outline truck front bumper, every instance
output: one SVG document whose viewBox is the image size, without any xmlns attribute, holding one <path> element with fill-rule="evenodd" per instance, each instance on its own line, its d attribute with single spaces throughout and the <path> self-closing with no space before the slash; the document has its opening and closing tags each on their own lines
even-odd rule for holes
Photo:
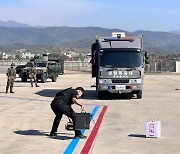
<svg viewBox="0 0 180 154">
<path fill-rule="evenodd" d="M 141 91 L 143 88 L 141 84 L 137 84 L 125 85 L 111 85 L 99 84 L 98 87 L 98 91 L 107 91 L 111 93 L 134 93 L 138 91 Z"/>
</svg>

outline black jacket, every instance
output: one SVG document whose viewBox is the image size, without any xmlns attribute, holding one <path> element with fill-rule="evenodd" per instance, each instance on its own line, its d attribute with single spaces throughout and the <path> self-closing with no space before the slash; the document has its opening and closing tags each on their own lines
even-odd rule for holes
<svg viewBox="0 0 180 154">
<path fill-rule="evenodd" d="M 70 88 L 68 88 L 57 93 L 56 94 L 56 98 L 55 96 L 54 100 L 63 100 L 65 104 L 68 104 L 66 105 L 70 106 L 75 103 L 73 101 L 72 103 L 72 98 L 76 98 L 77 100 L 77 96 L 78 94 L 76 90 L 77 89 L 72 89 L 72 87 Z"/>
</svg>

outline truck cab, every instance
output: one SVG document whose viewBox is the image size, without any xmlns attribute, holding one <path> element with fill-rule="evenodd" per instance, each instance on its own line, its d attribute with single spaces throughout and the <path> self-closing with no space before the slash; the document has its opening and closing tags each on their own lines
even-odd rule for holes
<svg viewBox="0 0 180 154">
<path fill-rule="evenodd" d="M 115 33 L 112 33 L 112 37 L 97 37 L 91 48 L 92 60 L 91 59 L 92 67 L 92 77 L 96 77 L 96 90 L 99 98 L 102 98 L 105 92 L 122 94 L 123 93 L 136 94 L 138 99 L 142 99 L 143 83 L 144 71 L 146 59 L 148 59 L 148 54 L 143 51 L 142 36 L 125 36 L 125 32 L 119 32 Z"/>
</svg>

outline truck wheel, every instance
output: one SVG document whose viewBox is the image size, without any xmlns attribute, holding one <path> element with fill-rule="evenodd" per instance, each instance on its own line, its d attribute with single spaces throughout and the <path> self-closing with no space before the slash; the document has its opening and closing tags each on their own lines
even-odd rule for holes
<svg viewBox="0 0 180 154">
<path fill-rule="evenodd" d="M 137 94 L 137 99 L 141 99 L 142 97 L 142 91 L 139 91 Z"/>
<path fill-rule="evenodd" d="M 26 74 L 22 74 L 21 77 L 21 81 L 23 82 L 27 82 L 27 78 Z"/>
<path fill-rule="evenodd" d="M 21 79 L 22 73 L 22 72 L 21 70 L 18 74 L 18 75 Z"/>
<path fill-rule="evenodd" d="M 102 91 L 98 91 L 98 99 L 103 99 L 104 97 L 104 93 Z"/>
<path fill-rule="evenodd" d="M 46 81 L 46 74 L 43 73 L 41 76 L 41 83 L 45 83 Z"/>
<path fill-rule="evenodd" d="M 20 73 L 18 75 L 21 79 L 22 74 Z"/>
<path fill-rule="evenodd" d="M 52 82 L 56 82 L 57 80 L 57 76 L 52 76 Z"/>
</svg>

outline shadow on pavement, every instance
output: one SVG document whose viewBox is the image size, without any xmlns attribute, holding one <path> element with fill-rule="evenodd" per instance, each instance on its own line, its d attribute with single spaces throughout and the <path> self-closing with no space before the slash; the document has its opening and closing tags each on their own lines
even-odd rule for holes
<svg viewBox="0 0 180 154">
<path fill-rule="evenodd" d="M 146 138 L 146 135 L 138 134 L 131 134 L 127 136 L 129 137 L 133 137 L 142 138 Z"/>
<path fill-rule="evenodd" d="M 35 94 L 46 97 L 55 97 L 57 92 L 61 91 L 62 90 L 64 89 L 45 89 L 40 91 L 39 91 L 36 93 Z M 82 98 L 80 99 L 97 99 L 96 91 L 94 90 L 85 90 L 85 96 Z"/>
<path fill-rule="evenodd" d="M 53 137 L 49 136 L 49 132 L 43 132 L 39 130 L 18 130 L 13 132 L 20 135 L 24 135 L 39 136 L 46 136 L 50 138 L 55 139 L 64 140 L 73 139 L 73 137 L 67 136 L 65 135 L 74 135 L 71 133 L 57 133 L 57 136 Z"/>
<path fill-rule="evenodd" d="M 36 93 L 35 94 L 46 97 L 55 97 L 57 92 L 58 92 L 64 89 L 45 89 L 40 91 L 39 91 Z"/>
<path fill-rule="evenodd" d="M 110 100 L 125 99 L 134 99 L 134 95 L 132 94 L 116 94 L 104 93 L 104 98 L 101 99 L 104 100 Z M 57 92 L 61 91 L 62 90 L 64 89 L 45 89 L 40 91 L 39 91 L 35 94 L 46 97 L 55 97 Z M 98 99 L 97 95 L 96 90 L 85 90 L 85 96 L 82 98 L 80 99 L 87 99 L 98 100 Z"/>
<path fill-rule="evenodd" d="M 39 91 L 35 94 L 46 97 L 55 97 L 57 92 L 61 91 L 62 90 L 64 89 L 45 89 L 40 91 Z M 82 98 L 80 99 L 97 99 L 96 92 L 95 90 L 85 90 L 85 96 Z"/>
</svg>

